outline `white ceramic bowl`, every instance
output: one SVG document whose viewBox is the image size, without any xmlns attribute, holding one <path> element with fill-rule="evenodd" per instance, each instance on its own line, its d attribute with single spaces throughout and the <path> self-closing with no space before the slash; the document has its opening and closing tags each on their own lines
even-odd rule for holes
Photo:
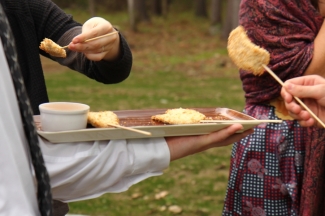
<svg viewBox="0 0 325 216">
<path fill-rule="evenodd" d="M 89 106 L 85 104 L 80 103 L 68 102 L 50 102 L 39 105 L 40 114 L 41 120 L 40 119 L 41 125 L 41 129 L 44 131 L 55 132 L 60 131 L 75 130 L 82 129 L 86 128 L 87 124 L 87 117 L 89 110 Z"/>
</svg>

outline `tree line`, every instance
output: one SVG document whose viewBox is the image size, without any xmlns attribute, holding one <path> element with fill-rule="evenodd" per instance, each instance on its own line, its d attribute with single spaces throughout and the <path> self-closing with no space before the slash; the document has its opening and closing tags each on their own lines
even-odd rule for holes
<svg viewBox="0 0 325 216">
<path fill-rule="evenodd" d="M 170 8 L 176 5 L 179 10 L 191 10 L 197 17 L 209 19 L 210 23 L 210 30 L 211 34 L 221 33 L 221 37 L 225 39 L 227 38 L 231 30 L 238 26 L 238 15 L 240 0 L 163 0 L 97 0 L 52 0 L 62 8 L 71 8 L 80 7 L 90 12 L 90 16 L 96 16 L 98 10 L 110 12 L 117 11 L 124 11 L 129 14 L 130 29 L 134 31 L 138 31 L 137 27 L 140 22 L 150 22 L 151 16 L 168 16 Z"/>
</svg>

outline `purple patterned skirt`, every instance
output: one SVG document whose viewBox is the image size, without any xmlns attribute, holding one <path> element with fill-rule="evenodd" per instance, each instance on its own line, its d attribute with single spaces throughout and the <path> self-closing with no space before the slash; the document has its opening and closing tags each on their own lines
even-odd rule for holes
<svg viewBox="0 0 325 216">
<path fill-rule="evenodd" d="M 262 124 L 256 127 L 253 134 L 250 135 L 233 145 L 229 179 L 223 212 L 223 215 L 251 215 L 255 216 L 276 215 L 278 216 L 299 215 L 299 208 L 304 168 L 305 145 L 307 141 L 306 128 L 302 128 L 296 121 L 283 121 L 283 123 L 274 123 Z M 245 113 L 258 119 L 278 119 L 274 112 L 274 107 L 270 106 L 257 106 L 246 106 Z"/>
</svg>

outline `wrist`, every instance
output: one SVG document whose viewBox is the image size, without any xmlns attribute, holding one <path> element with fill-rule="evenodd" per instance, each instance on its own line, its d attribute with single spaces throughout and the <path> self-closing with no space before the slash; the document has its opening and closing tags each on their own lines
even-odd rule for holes
<svg viewBox="0 0 325 216">
<path fill-rule="evenodd" d="M 123 48 L 121 43 L 120 36 L 118 36 L 116 40 L 115 39 L 114 44 L 111 50 L 108 51 L 104 57 L 103 60 L 108 61 L 115 61 L 121 58 L 121 56 L 123 52 L 122 53 L 122 48 Z"/>
</svg>

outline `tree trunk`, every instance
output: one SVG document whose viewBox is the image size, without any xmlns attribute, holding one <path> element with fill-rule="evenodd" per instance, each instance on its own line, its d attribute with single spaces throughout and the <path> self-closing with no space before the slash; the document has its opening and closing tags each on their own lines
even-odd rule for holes
<svg viewBox="0 0 325 216">
<path fill-rule="evenodd" d="M 233 7 L 232 22 L 232 30 L 236 28 L 238 26 L 239 22 L 239 14 L 240 0 L 233 0 Z"/>
<path fill-rule="evenodd" d="M 95 0 L 88 0 L 88 6 L 90 14 L 91 18 L 92 17 L 96 16 L 95 4 Z"/>
<path fill-rule="evenodd" d="M 153 11 L 155 15 L 161 16 L 162 14 L 162 0 L 153 0 Z"/>
<path fill-rule="evenodd" d="M 149 22 L 150 20 L 147 11 L 146 3 L 145 0 L 128 0 L 128 7 L 130 22 L 130 26 L 132 31 L 138 31 L 137 26 L 140 21 L 144 21 Z"/>
<path fill-rule="evenodd" d="M 135 12 L 136 11 L 135 8 L 135 0 L 128 0 L 128 11 L 129 15 L 130 27 L 132 31 L 136 32 L 137 30 L 137 22 Z"/>
<path fill-rule="evenodd" d="M 147 12 L 147 9 L 145 0 L 135 0 L 136 17 L 140 19 L 139 20 L 147 22 L 151 21 L 150 20 L 149 16 Z"/>
<path fill-rule="evenodd" d="M 162 13 L 163 17 L 167 17 L 169 4 L 171 2 L 168 0 L 162 0 Z"/>
<path fill-rule="evenodd" d="M 227 39 L 231 31 L 238 26 L 238 21 L 239 10 L 240 0 L 228 0 L 227 3 L 226 19 L 224 20 L 222 28 L 222 37 L 223 39 Z"/>
<path fill-rule="evenodd" d="M 211 25 L 216 25 L 221 23 L 222 9 L 222 0 L 211 0 Z"/>
<path fill-rule="evenodd" d="M 207 11 L 206 4 L 206 0 L 195 0 L 195 15 L 199 17 L 207 17 Z"/>
<path fill-rule="evenodd" d="M 211 21 L 209 31 L 211 35 L 216 35 L 220 33 L 221 27 L 222 8 L 222 0 L 211 0 L 211 14 L 210 19 Z"/>
</svg>

